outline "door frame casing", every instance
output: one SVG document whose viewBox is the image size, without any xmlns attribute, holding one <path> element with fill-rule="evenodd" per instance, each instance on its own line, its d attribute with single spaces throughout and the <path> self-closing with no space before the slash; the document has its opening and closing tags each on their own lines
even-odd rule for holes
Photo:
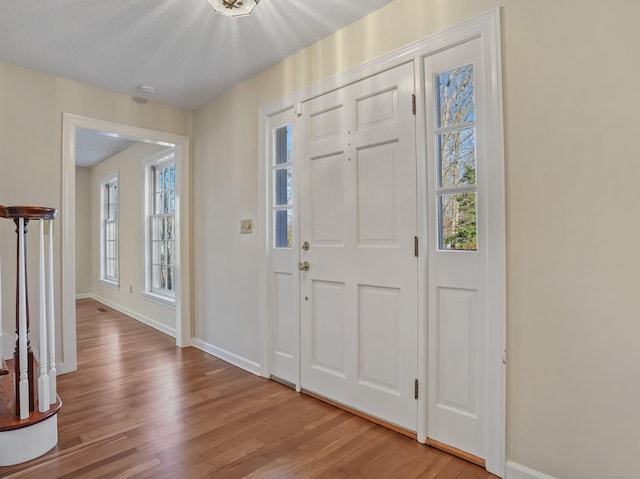
<svg viewBox="0 0 640 479">
<path fill-rule="evenodd" d="M 426 123 L 423 60 L 429 55 L 475 38 L 481 38 L 487 74 L 487 86 L 486 90 L 489 122 L 492 126 L 490 137 L 485 139 L 496 158 L 491 172 L 492 180 L 488 201 L 493 213 L 489 219 L 493 254 L 489 257 L 489 282 L 491 286 L 488 298 L 488 343 L 486 349 L 487 372 L 486 379 L 487 403 L 486 466 L 487 470 L 501 477 L 505 476 L 506 452 L 506 255 L 502 82 L 500 38 L 500 7 L 489 11 L 372 61 L 302 90 L 263 105 L 259 108 L 259 184 L 260 246 L 260 259 L 258 280 L 259 294 L 259 320 L 261 371 L 263 376 L 269 377 L 269 307 L 268 286 L 270 225 L 267 220 L 269 211 L 268 168 L 269 153 L 266 149 L 268 117 L 291 108 L 299 115 L 301 103 L 401 64 L 413 62 L 416 88 L 416 137 L 418 201 L 417 225 L 422 244 L 428 237 L 428 226 L 425 220 L 428 211 L 426 186 L 427 170 Z M 417 437 L 420 442 L 426 442 L 427 410 L 427 292 L 428 264 L 426 252 L 424 248 L 418 259 L 418 371 L 419 387 Z"/>
<path fill-rule="evenodd" d="M 190 236 L 191 210 L 190 139 L 185 136 L 66 113 L 63 113 L 62 144 L 62 209 L 64 213 L 61 217 L 62 245 L 62 289 L 61 293 L 62 313 L 62 348 L 63 356 L 59 370 L 60 374 L 77 370 L 76 327 L 75 300 L 76 296 L 75 259 L 75 148 L 76 130 L 85 129 L 115 133 L 128 138 L 155 143 L 163 143 L 175 145 L 180 191 L 179 205 L 180 221 L 176 243 L 179 255 L 176 267 L 179 280 L 176 286 L 176 346 L 181 347 L 191 346 L 191 285 Z"/>
</svg>

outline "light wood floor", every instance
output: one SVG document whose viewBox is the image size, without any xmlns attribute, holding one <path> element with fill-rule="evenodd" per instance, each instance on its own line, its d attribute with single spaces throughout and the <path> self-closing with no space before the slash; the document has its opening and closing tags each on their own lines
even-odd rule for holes
<svg viewBox="0 0 640 479">
<path fill-rule="evenodd" d="M 109 478 L 181 478 L 282 478 L 481 479 L 496 478 L 479 467 L 424 445 L 271 381 L 257 377 L 193 348 L 177 349 L 173 339 L 92 300 L 78 300 L 77 309 L 78 371 L 58 378 L 59 391 L 63 404 L 59 417 L 59 442 L 56 448 L 45 456 L 24 465 L 0 468 L 0 478 Z"/>
</svg>

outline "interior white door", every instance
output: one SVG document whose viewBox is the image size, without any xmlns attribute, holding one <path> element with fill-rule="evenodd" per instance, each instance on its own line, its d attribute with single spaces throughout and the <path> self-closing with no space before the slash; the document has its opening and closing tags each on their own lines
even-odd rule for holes
<svg viewBox="0 0 640 479">
<path fill-rule="evenodd" d="M 295 176 L 293 156 L 294 141 L 293 140 L 295 115 L 291 109 L 269 117 L 267 141 L 269 164 L 269 183 L 271 234 L 269 240 L 269 270 L 270 374 L 275 378 L 295 386 L 299 386 L 299 274 L 296 266 L 298 257 L 297 238 L 295 224 Z"/>
<path fill-rule="evenodd" d="M 489 241 L 489 212 L 487 204 L 487 162 L 492 160 L 485 155 L 486 104 L 483 92 L 485 87 L 480 39 L 475 39 L 429 56 L 424 60 L 428 165 L 429 241 L 428 316 L 428 396 L 427 437 L 482 458 L 486 458 L 486 366 L 488 330 L 487 311 L 487 277 Z"/>
<path fill-rule="evenodd" d="M 416 194 L 415 118 L 412 112 L 412 95 L 414 91 L 413 64 L 405 64 L 306 102 L 302 106 L 300 181 L 300 239 L 303 247 L 300 252 L 301 274 L 301 378 L 302 388 L 411 431 L 417 428 L 417 402 L 414 395 L 417 365 L 417 260 L 414 253 L 414 238 L 417 230 Z"/>
</svg>

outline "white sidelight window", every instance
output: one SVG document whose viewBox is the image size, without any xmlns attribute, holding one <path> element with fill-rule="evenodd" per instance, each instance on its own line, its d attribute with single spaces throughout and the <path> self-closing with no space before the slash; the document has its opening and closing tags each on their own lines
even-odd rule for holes
<svg viewBox="0 0 640 479">
<path fill-rule="evenodd" d="M 101 198 L 101 226 L 100 269 L 100 279 L 108 284 L 118 286 L 119 284 L 119 260 L 118 229 L 118 174 L 116 173 L 101 180 L 100 184 Z"/>
<path fill-rule="evenodd" d="M 146 219 L 145 262 L 145 293 L 159 299 L 171 302 L 175 302 L 176 277 L 175 273 L 176 237 L 176 176 L 175 153 L 172 152 L 146 164 L 146 188 L 145 215 Z"/>
<path fill-rule="evenodd" d="M 265 132 L 267 142 L 268 160 L 264 162 L 269 194 L 269 249 L 269 279 L 267 284 L 270 304 L 268 312 L 271 337 L 268 351 L 271 376 L 292 384 L 299 384 L 299 355 L 298 350 L 300 298 L 299 289 L 300 273 L 298 269 L 299 253 L 297 246 L 297 231 L 294 207 L 296 195 L 297 179 L 294 175 L 293 150 L 294 146 L 294 123 L 297 117 L 293 109 L 288 109 L 268 117 Z"/>
<path fill-rule="evenodd" d="M 438 74 L 436 79 L 437 123 L 434 140 L 438 146 L 437 152 L 438 170 L 436 191 L 438 196 L 439 214 L 439 248 L 445 250 L 477 250 L 477 226 L 476 222 L 477 212 L 476 201 L 477 197 L 476 176 L 476 139 L 474 89 L 474 71 L 472 63 Z"/>
<path fill-rule="evenodd" d="M 274 248 L 291 248 L 293 236 L 293 193 L 292 136 L 292 125 L 285 125 L 274 130 L 273 153 L 273 191 L 272 204 L 274 225 L 273 229 L 274 233 Z"/>
</svg>

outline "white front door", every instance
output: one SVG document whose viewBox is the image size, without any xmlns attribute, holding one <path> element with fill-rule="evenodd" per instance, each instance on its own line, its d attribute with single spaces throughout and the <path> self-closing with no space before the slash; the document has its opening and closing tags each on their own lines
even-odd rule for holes
<svg viewBox="0 0 640 479">
<path fill-rule="evenodd" d="M 491 214 L 488 204 L 488 165 L 500 159 L 487 154 L 487 114 L 481 40 L 477 38 L 424 58 L 424 66 L 428 152 L 427 187 L 429 209 L 427 214 L 430 236 L 427 241 L 429 254 L 428 305 L 428 395 L 427 437 L 483 459 L 486 458 L 487 359 L 488 327 L 487 301 L 490 242 Z"/>
<path fill-rule="evenodd" d="M 416 189 L 415 120 L 411 107 L 414 84 L 413 64 L 405 64 L 306 102 L 302 105 L 300 173 L 300 266 L 309 268 L 301 270 L 301 384 L 302 388 L 411 431 L 417 429 L 417 403 L 414 392 L 417 370 L 417 261 L 414 252 L 414 238 L 417 234 Z"/>
<path fill-rule="evenodd" d="M 505 476 L 505 257 L 503 148 L 502 131 L 499 9 L 495 9 L 451 29 L 394 53 L 378 64 L 360 67 L 338 78 L 334 85 L 349 85 L 309 100 L 314 88 L 268 106 L 277 117 L 282 108 L 301 102 L 292 121 L 296 138 L 295 173 L 298 203 L 292 207 L 294 226 L 292 247 L 270 251 L 270 329 L 272 374 L 284 378 L 292 372 L 297 386 L 417 433 L 418 440 L 443 443 L 486 460 L 487 471 Z M 412 62 L 351 84 L 354 80 L 388 68 L 390 58 L 410 58 Z M 416 266 L 413 239 L 417 234 L 416 216 L 421 238 L 420 264 Z M 416 124 L 410 112 L 414 84 L 418 93 Z M 414 401 L 414 378 L 424 379 L 419 390 L 427 393 Z M 273 204 L 268 221 L 274 229 L 273 212 L 289 208 Z M 417 215 L 416 196 L 420 198 Z"/>
</svg>

